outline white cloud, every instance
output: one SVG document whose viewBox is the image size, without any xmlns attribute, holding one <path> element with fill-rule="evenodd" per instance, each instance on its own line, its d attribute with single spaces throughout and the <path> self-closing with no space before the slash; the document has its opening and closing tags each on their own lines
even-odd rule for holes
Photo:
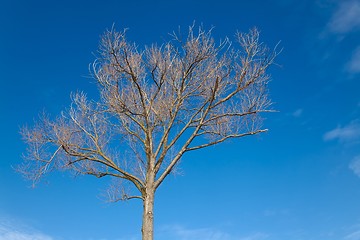
<svg viewBox="0 0 360 240">
<path fill-rule="evenodd" d="M 360 1 L 358 0 L 348 0 L 346 1 L 340 1 L 338 8 L 333 15 L 328 25 L 328 27 L 329 31 L 335 33 L 339 34 L 343 34 L 360 28 Z"/>
<path fill-rule="evenodd" d="M 263 240 L 268 239 L 268 237 L 269 235 L 262 233 L 258 232 L 260 233 L 255 233 L 251 235 L 238 239 L 240 240 Z"/>
<path fill-rule="evenodd" d="M 354 50 L 354 51 L 350 60 L 347 65 L 347 71 L 351 73 L 360 73 L 360 46 Z M 360 16 L 359 14 L 359 18 L 360 20 Z"/>
<path fill-rule="evenodd" d="M 170 226 L 165 226 L 161 228 L 160 234 L 162 235 L 166 235 L 168 239 L 185 240 L 200 240 L 204 239 L 209 240 L 229 240 L 231 239 L 229 234 L 214 229 L 208 228 L 189 229 L 179 225 L 168 225 Z"/>
<path fill-rule="evenodd" d="M 169 225 L 167 226 L 163 226 L 158 233 L 158 239 L 186 240 L 263 240 L 268 239 L 268 235 L 260 232 L 241 237 L 236 237 L 225 232 L 221 231 L 217 229 L 207 228 L 192 228 L 192 229 L 184 227 L 180 225 Z"/>
<path fill-rule="evenodd" d="M 355 157 L 354 157 L 350 164 L 349 163 L 349 168 L 358 176 L 360 177 L 360 155 Z M 360 231 L 359 232 L 360 234 Z M 360 240 L 360 237 L 359 238 Z"/>
<path fill-rule="evenodd" d="M 13 221 L 6 220 L 2 219 L 0 219 L 0 240 L 55 240 L 52 237 L 35 230 L 31 229 Z"/>
<path fill-rule="evenodd" d="M 300 117 L 303 113 L 303 109 L 298 109 L 292 113 L 292 116 L 295 117 Z"/>
<path fill-rule="evenodd" d="M 333 130 L 329 131 L 324 134 L 323 139 L 326 141 L 334 140 L 338 140 L 341 142 L 348 142 L 352 141 L 357 140 L 360 138 L 360 124 L 358 120 L 356 120 L 343 127 L 339 126 Z"/>
<path fill-rule="evenodd" d="M 353 232 L 344 237 L 344 240 L 359 240 L 360 238 L 360 230 Z"/>
</svg>

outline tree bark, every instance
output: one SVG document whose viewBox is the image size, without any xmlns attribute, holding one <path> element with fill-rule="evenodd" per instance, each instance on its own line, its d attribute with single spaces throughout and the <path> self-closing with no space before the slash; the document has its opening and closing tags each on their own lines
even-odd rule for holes
<svg viewBox="0 0 360 240">
<path fill-rule="evenodd" d="M 146 195 L 143 201 L 143 212 L 142 231 L 142 240 L 153 240 L 153 233 L 154 223 L 153 225 L 154 217 L 153 213 L 154 203 L 154 199 L 155 191 L 153 187 L 146 189 Z"/>
</svg>

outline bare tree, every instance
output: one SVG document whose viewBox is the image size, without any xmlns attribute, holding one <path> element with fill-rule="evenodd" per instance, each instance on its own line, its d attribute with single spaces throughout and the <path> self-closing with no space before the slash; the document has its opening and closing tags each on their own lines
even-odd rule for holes
<svg viewBox="0 0 360 240">
<path fill-rule="evenodd" d="M 231 43 L 227 38 L 217 44 L 211 36 L 211 31 L 190 27 L 187 36 L 183 39 L 180 34 L 173 33 L 170 41 L 160 46 L 154 45 L 140 49 L 134 44 L 127 41 L 125 37 L 126 31 L 118 32 L 113 29 L 106 32 L 101 39 L 98 58 L 92 66 L 91 72 L 98 85 L 100 101 L 89 101 L 83 92 L 73 93 L 71 107 L 64 111 L 54 121 L 45 115 L 31 128 L 22 128 L 22 135 L 28 146 L 26 160 L 18 170 L 36 183 L 46 172 L 55 169 L 68 169 L 84 175 L 93 175 L 99 178 L 108 176 L 131 184 L 126 190 L 116 183 L 109 189 L 109 196 L 113 201 L 137 198 L 143 202 L 142 240 L 153 240 L 153 214 L 154 198 L 156 190 L 175 167 L 185 153 L 217 144 L 229 139 L 253 135 L 267 131 L 262 128 L 260 113 L 269 112 L 271 103 L 267 94 L 268 76 L 266 71 L 273 62 L 278 53 L 275 49 L 270 51 L 259 40 L 259 32 L 254 29 L 245 34 L 236 33 L 236 43 Z"/>
</svg>

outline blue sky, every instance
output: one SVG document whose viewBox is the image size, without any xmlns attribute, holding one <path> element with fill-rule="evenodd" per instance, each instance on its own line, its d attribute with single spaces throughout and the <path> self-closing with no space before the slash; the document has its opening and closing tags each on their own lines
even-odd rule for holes
<svg viewBox="0 0 360 240">
<path fill-rule="evenodd" d="M 113 0 L 93 1 L 44 1 L 2 0 L 0 4 L 0 151 L 0 240 L 140 240 L 141 204 L 138 200 L 116 203 L 106 203 L 101 196 L 109 181 L 88 177 L 74 177 L 64 172 L 51 173 L 35 190 L 12 169 L 20 160 L 25 147 L 18 132 L 20 127 L 32 123 L 42 110 L 55 114 L 69 105 L 71 91 L 83 90 L 95 96 L 97 88 L 88 77 L 88 66 L 94 59 L 100 35 L 115 22 L 117 29 L 129 28 L 128 37 L 140 45 L 160 42 L 179 26 L 186 27 L 195 21 L 207 27 L 215 26 L 214 38 L 233 37 L 236 30 L 246 31 L 255 25 L 260 29 L 263 41 L 272 47 L 280 40 L 284 50 L 276 61 L 280 66 L 271 68 L 272 79 L 270 93 L 278 113 L 266 114 L 265 126 L 271 130 L 261 136 L 240 139 L 187 155 L 182 160 L 181 167 L 183 174 L 167 179 L 157 192 L 155 210 L 155 238 L 161 240 L 360 240 L 360 0 L 275 0 L 171 1 L 117 1 Z"/>
</svg>

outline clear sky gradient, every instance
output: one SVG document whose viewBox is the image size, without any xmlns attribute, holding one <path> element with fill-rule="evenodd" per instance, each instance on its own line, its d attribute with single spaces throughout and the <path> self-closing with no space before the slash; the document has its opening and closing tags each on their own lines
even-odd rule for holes
<svg viewBox="0 0 360 240">
<path fill-rule="evenodd" d="M 195 21 L 209 28 L 214 26 L 214 37 L 218 40 L 226 36 L 233 37 L 236 30 L 245 31 L 254 26 L 258 26 L 263 41 L 273 47 L 279 40 L 284 50 L 277 60 L 279 65 L 271 68 L 270 94 L 278 113 L 266 114 L 265 126 L 271 131 L 262 135 L 237 140 L 186 155 L 181 162 L 182 175 L 173 176 L 166 180 L 157 192 L 155 210 L 155 240 L 360 240 L 360 0 L 257 0 L 247 1 L 241 0 L 203 1 L 187 0 L 117 1 L 113 0 L 91 1 L 47 1 L 1 0 L 0 8 L 0 240 L 140 240 L 141 202 L 137 200 L 107 204 L 101 197 L 109 182 L 88 176 L 73 177 L 63 171 L 51 174 L 35 189 L 12 169 L 20 162 L 25 147 L 18 132 L 20 127 L 32 123 L 43 110 L 55 115 L 69 105 L 71 91 L 84 90 L 95 97 L 96 87 L 88 77 L 88 65 L 93 62 L 100 35 L 114 23 L 117 29 L 129 28 L 128 38 L 141 46 L 168 39 L 168 33 L 180 26 L 184 29 Z"/>
</svg>

